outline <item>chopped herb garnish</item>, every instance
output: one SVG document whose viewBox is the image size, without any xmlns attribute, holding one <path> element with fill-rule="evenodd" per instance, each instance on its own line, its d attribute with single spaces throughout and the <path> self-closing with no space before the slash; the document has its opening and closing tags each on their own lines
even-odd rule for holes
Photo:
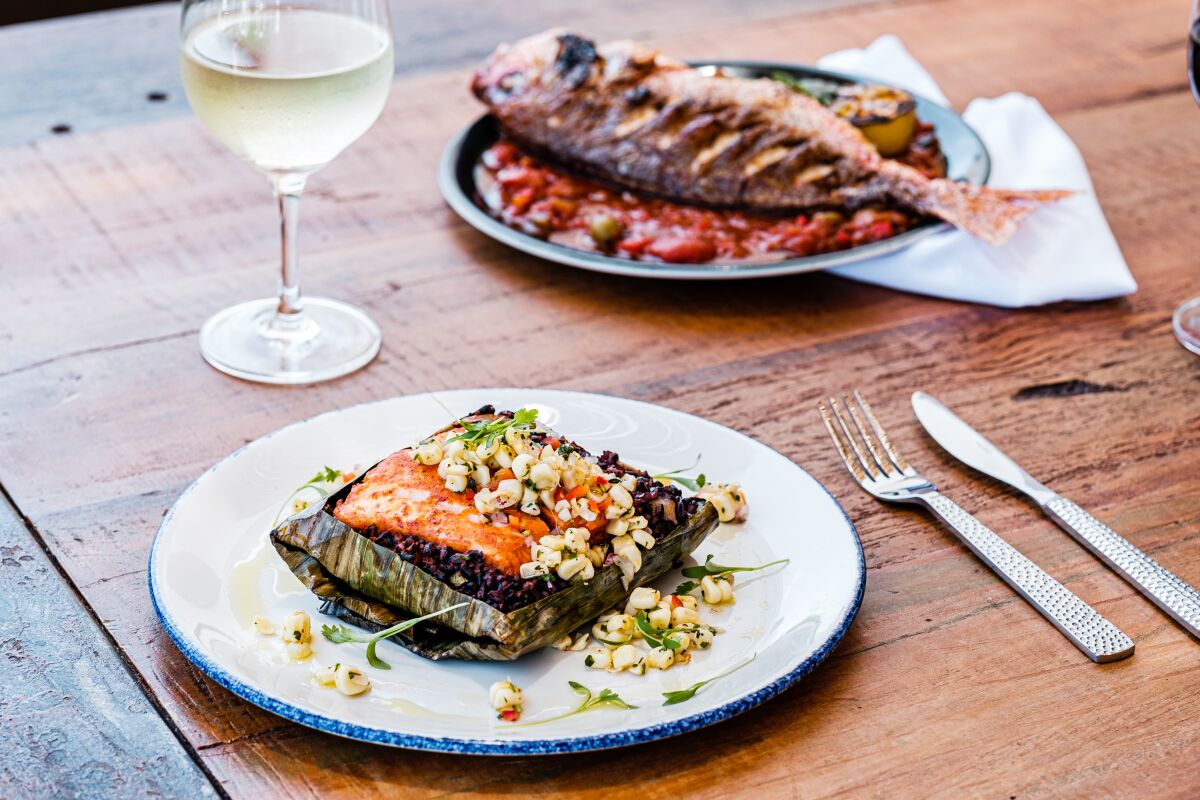
<svg viewBox="0 0 1200 800">
<path fill-rule="evenodd" d="M 595 664 L 595 660 L 594 656 L 589 654 L 585 658 L 584 662 L 586 667 L 591 667 Z"/>
<path fill-rule="evenodd" d="M 550 718 L 512 725 L 506 727 L 518 727 L 542 724 L 560 720 L 589 710 L 601 706 L 608 706 L 630 710 L 637 707 L 626 702 L 617 694 L 606 688 L 601 690 L 598 695 L 593 695 L 592 691 L 581 684 L 574 681 L 568 681 L 571 688 L 584 699 L 581 704 L 575 709 Z"/>
<path fill-rule="evenodd" d="M 408 620 L 374 634 L 357 632 L 344 625 L 323 625 L 321 631 L 324 637 L 335 644 L 354 642 L 367 644 L 366 655 L 369 663 L 379 669 L 390 670 L 390 665 L 377 657 L 375 652 L 378 642 L 400 633 L 424 621 L 469 604 L 464 602 L 419 617 Z"/>
<path fill-rule="evenodd" d="M 700 681 L 685 689 L 668 692 L 662 692 L 665 699 L 663 705 L 671 705 L 687 701 L 693 697 L 699 689 L 706 685 L 726 676 L 749 664 L 756 656 L 752 655 L 751 658 L 739 665 L 725 672 L 708 679 Z"/>
<path fill-rule="evenodd" d="M 574 452 L 574 448 L 570 444 L 564 443 L 558 447 L 557 452 L 558 455 L 565 458 Z"/>
<path fill-rule="evenodd" d="M 510 418 L 498 418 L 493 420 L 465 421 L 460 421 L 464 431 L 448 438 L 446 442 L 461 441 L 469 445 L 477 445 L 482 444 L 486 447 L 490 446 L 497 438 L 502 437 L 510 428 L 520 430 L 528 430 L 533 428 L 538 414 L 538 410 L 521 408 Z"/>
<path fill-rule="evenodd" d="M 745 572 L 763 570 L 775 565 L 788 563 L 790 559 L 782 559 L 759 566 L 749 567 L 725 566 L 713 563 L 713 555 L 708 555 L 705 564 L 686 568 L 680 571 L 686 578 L 699 579 L 708 576 L 724 575 L 739 572 Z M 680 592 L 677 587 L 676 594 L 687 593 Z M 694 584 L 688 591 L 694 588 Z"/>
</svg>

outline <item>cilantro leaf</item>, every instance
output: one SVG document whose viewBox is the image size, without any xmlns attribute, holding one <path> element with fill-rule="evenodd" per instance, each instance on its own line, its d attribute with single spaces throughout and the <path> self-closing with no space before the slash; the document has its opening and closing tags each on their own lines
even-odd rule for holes
<svg viewBox="0 0 1200 800">
<path fill-rule="evenodd" d="M 498 438 L 503 436 L 510 428 L 520 430 L 530 429 L 534 426 L 538 413 L 537 409 L 531 409 L 521 408 L 510 418 L 501 417 L 491 420 L 461 421 L 463 431 L 448 438 L 446 442 L 461 441 L 469 445 L 476 445 L 481 444 L 488 446 Z"/>
<path fill-rule="evenodd" d="M 333 468 L 326 465 L 323 469 L 316 474 L 313 478 L 309 480 L 308 484 L 329 483 L 340 481 L 341 471 Z"/>
<path fill-rule="evenodd" d="M 365 634 L 357 634 L 345 625 L 323 625 L 321 629 L 322 635 L 328 640 L 336 644 L 351 642 L 365 642 L 369 640 L 370 636 Z"/>
<path fill-rule="evenodd" d="M 673 594 L 680 596 L 689 594 L 699 586 L 698 582 L 693 580 L 682 581 L 674 590 Z"/>
</svg>

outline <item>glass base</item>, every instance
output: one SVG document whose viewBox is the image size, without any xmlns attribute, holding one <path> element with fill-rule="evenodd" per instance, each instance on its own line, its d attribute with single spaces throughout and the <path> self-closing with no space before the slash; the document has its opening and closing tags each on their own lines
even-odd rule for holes
<svg viewBox="0 0 1200 800">
<path fill-rule="evenodd" d="M 1184 347 L 1196 354 L 1200 354 L 1200 297 L 1195 297 L 1179 306 L 1173 317 L 1173 325 L 1176 337 Z"/>
<path fill-rule="evenodd" d="M 304 384 L 333 379 L 360 369 L 372 360 L 381 348 L 381 334 L 375 323 L 359 310 L 341 302 L 320 298 L 304 298 L 304 312 L 290 319 L 277 314 L 278 299 L 269 298 L 240 304 L 219 312 L 204 323 L 199 335 L 202 355 L 211 366 L 232 376 L 250 381 L 274 384 Z"/>
</svg>

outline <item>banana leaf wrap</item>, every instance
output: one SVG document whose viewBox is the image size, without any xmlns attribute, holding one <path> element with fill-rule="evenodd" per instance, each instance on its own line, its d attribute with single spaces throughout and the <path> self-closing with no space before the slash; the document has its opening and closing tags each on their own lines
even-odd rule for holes
<svg viewBox="0 0 1200 800">
<path fill-rule="evenodd" d="M 643 555 L 643 563 L 626 588 L 619 567 L 611 565 L 598 569 L 591 581 L 573 581 L 566 588 L 506 613 L 483 601 L 464 594 L 341 522 L 329 512 L 362 477 L 330 496 L 326 502 L 282 523 L 270 533 L 272 544 L 293 573 L 323 601 L 321 612 L 375 632 L 402 621 L 460 603 L 468 604 L 392 638 L 415 653 L 432 659 L 511 660 L 561 639 L 620 602 L 630 590 L 658 578 L 697 547 L 719 522 L 714 506 L 706 502 Z"/>
</svg>

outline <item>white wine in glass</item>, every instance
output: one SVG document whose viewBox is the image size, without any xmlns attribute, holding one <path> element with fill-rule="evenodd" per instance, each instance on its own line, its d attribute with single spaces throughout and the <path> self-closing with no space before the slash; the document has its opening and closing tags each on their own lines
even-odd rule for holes
<svg viewBox="0 0 1200 800">
<path fill-rule="evenodd" d="M 294 5 L 276 0 L 186 0 L 183 7 L 181 58 L 184 87 L 194 112 L 216 139 L 269 178 L 279 203 L 282 235 L 282 266 L 279 297 L 247 302 L 219 312 L 205 323 L 200 332 L 201 353 L 211 365 L 231 375 L 260 382 L 298 384 L 335 378 L 364 366 L 379 352 L 380 334 L 374 323 L 359 310 L 332 300 L 301 297 L 296 246 L 299 199 L 309 175 L 324 166 L 369 129 L 384 108 L 393 75 L 393 49 L 386 0 L 321 0 Z"/>
</svg>

